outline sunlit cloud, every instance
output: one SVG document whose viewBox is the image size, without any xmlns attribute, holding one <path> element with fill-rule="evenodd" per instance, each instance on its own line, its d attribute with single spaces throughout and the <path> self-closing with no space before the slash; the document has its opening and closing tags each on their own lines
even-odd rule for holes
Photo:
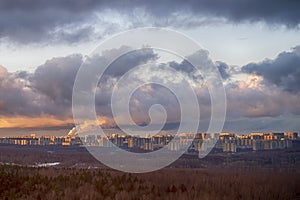
<svg viewBox="0 0 300 200">
<path fill-rule="evenodd" d="M 39 128 L 48 127 L 65 126 L 72 125 L 73 123 L 73 119 L 69 119 L 63 120 L 59 119 L 54 116 L 49 116 L 46 115 L 37 117 L 15 116 L 11 117 L 4 116 L 0 116 L 0 128 L 24 128 L 41 127 Z"/>
</svg>

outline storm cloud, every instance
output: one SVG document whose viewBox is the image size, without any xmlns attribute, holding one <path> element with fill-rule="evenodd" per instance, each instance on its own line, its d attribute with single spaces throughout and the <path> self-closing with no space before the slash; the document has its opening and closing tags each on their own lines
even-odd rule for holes
<svg viewBox="0 0 300 200">
<path fill-rule="evenodd" d="M 82 2 L 78 0 L 72 1 L 65 0 L 43 1 L 39 1 L 31 0 L 27 1 L 15 0 L 0 0 L 0 38 L 22 43 L 55 42 L 60 42 L 75 43 L 89 38 L 99 34 L 95 29 L 101 29 L 100 33 L 101 37 L 117 30 L 137 27 L 148 26 L 179 27 L 194 27 L 209 23 L 214 23 L 221 20 L 231 23 L 258 22 L 264 22 L 268 24 L 274 24 L 283 25 L 289 28 L 299 28 L 300 16 L 299 12 L 300 2 L 296 1 L 264 0 L 266 1 L 252 0 L 240 1 L 236 0 L 226 1 L 218 0 L 158 1 L 135 1 L 131 0 L 123 1 L 102 1 L 90 0 Z M 125 22 L 120 23 L 112 19 L 114 15 L 119 15 L 120 20 L 125 20 Z"/>
<path fill-rule="evenodd" d="M 82 55 L 75 54 L 64 57 L 58 57 L 47 60 L 43 65 L 38 66 L 36 70 L 32 73 L 24 71 L 10 73 L 3 67 L 0 68 L 0 115 L 5 116 L 16 116 L 37 117 L 43 115 L 51 116 L 63 120 L 72 118 L 71 106 L 72 104 L 72 91 L 76 75 L 84 59 Z M 112 118 L 110 99 L 114 88 L 119 78 L 134 67 L 155 61 L 160 58 L 150 48 L 144 50 L 134 51 L 121 57 L 113 62 L 104 74 L 105 78 L 100 81 L 96 93 L 95 103 L 97 113 L 106 118 Z M 173 94 L 160 87 L 150 84 L 148 89 L 142 89 L 136 93 L 132 100 L 131 105 L 135 105 L 131 108 L 132 115 L 139 124 L 148 123 L 147 113 L 151 105 L 156 104 L 165 105 L 169 115 L 169 122 L 180 121 L 180 114 L 177 107 L 178 103 Z M 174 68 L 179 72 L 185 71 L 185 66 L 188 70 L 189 66 L 184 65 L 184 61 L 180 63 L 173 62 L 169 63 L 154 65 L 157 70 L 153 75 L 151 69 L 143 70 L 136 74 L 134 80 L 144 79 L 147 80 L 153 76 L 159 76 L 165 81 L 172 82 L 175 80 L 178 90 L 185 93 L 185 85 L 181 84 L 182 78 L 177 78 L 174 74 L 165 73 L 166 66 L 170 66 L 170 70 L 175 64 L 181 68 Z M 120 49 L 112 49 L 104 52 L 102 55 L 88 58 L 92 65 L 97 66 L 97 63 L 113 57 Z M 208 118 L 210 114 L 210 110 L 205 109 L 209 102 L 209 95 L 206 90 L 206 93 L 198 93 L 199 97 L 203 106 L 204 117 Z M 193 78 L 186 74 L 188 80 L 193 81 Z M 120 47 L 124 49 L 129 47 Z M 146 117 L 142 114 L 146 113 Z"/>
<path fill-rule="evenodd" d="M 18 77 L 14 73 L 10 73 L 2 66 L 0 66 L 0 115 L 11 116 L 20 114 L 24 114 L 33 116 L 39 114 L 39 104 L 35 101 L 38 97 L 26 86 L 26 82 Z"/>
<path fill-rule="evenodd" d="M 37 67 L 33 73 L 21 71 L 11 73 L 7 71 L 5 67 L 0 66 L 0 115 L 7 116 L 22 116 L 35 117 L 44 114 L 54 116 L 61 119 L 72 118 L 71 110 L 73 85 L 78 71 L 84 59 L 83 55 L 77 54 L 64 57 L 56 57 L 48 60 L 43 64 Z M 111 116 L 110 107 L 110 98 L 112 90 L 117 78 L 136 66 L 158 58 L 156 54 L 151 50 L 147 50 L 134 51 L 129 55 L 121 57 L 111 64 L 104 75 L 105 78 L 99 82 L 99 88 L 97 88 L 96 99 L 97 110 L 101 110 L 101 113 L 105 116 Z M 118 53 L 119 49 L 112 49 L 104 52 L 103 55 L 89 58 L 93 65 L 97 66 L 98 63 L 104 60 L 109 59 Z"/>
<path fill-rule="evenodd" d="M 242 66 L 242 71 L 248 73 L 253 73 L 262 76 L 266 81 L 279 87 L 286 91 L 291 92 L 300 92 L 300 46 L 296 46 L 298 47 L 293 48 L 291 52 L 282 52 L 273 60 L 268 59 L 259 63 L 251 63 L 243 67 Z"/>
<path fill-rule="evenodd" d="M 293 64 L 299 62 L 299 46 L 290 52 L 283 52 L 274 60 L 263 61 L 258 64 L 250 64 L 244 67 L 242 71 L 249 73 L 247 80 L 230 80 L 233 69 L 225 63 L 219 62 L 213 64 L 219 71 L 224 81 L 227 98 L 227 125 L 232 128 L 241 126 L 229 126 L 228 122 L 243 119 L 252 121 L 261 118 L 267 118 L 268 124 L 272 124 L 272 119 L 279 119 L 285 124 L 282 120 L 282 116 L 300 116 L 299 91 L 296 86 L 299 70 L 299 65 Z M 0 71 L 0 117 L 38 117 L 43 115 L 50 116 L 54 119 L 63 120 L 72 119 L 72 89 L 77 72 L 85 58 L 80 53 L 63 57 L 58 57 L 50 59 L 40 66 L 32 73 L 24 71 L 11 73 L 1 66 Z M 107 126 L 115 126 L 111 110 L 111 96 L 118 79 L 128 71 L 137 66 L 158 61 L 159 56 L 151 50 L 136 51 L 121 57 L 111 64 L 111 68 L 105 73 L 105 79 L 97 86 L 95 101 L 97 114 L 104 118 Z M 178 91 L 185 95 L 186 85 L 182 84 L 182 80 L 174 75 L 164 71 L 167 66 L 181 74 L 190 83 L 194 83 L 192 87 L 195 91 L 198 98 L 202 121 L 210 119 L 211 109 L 210 95 L 208 89 L 199 83 L 194 75 L 195 71 L 186 61 L 174 62 L 158 63 L 155 73 L 149 68 L 144 68 L 134 74 L 134 80 L 142 79 L 151 81 L 151 75 L 158 77 L 165 81 L 176 82 Z M 174 125 L 179 121 L 181 116 L 178 107 L 178 101 L 172 93 L 159 86 L 149 84 L 138 89 L 132 97 L 130 104 L 130 112 L 135 122 L 139 124 L 147 124 L 149 120 L 148 112 L 150 107 L 155 104 L 160 104 L 164 106 L 168 115 L 167 122 Z M 114 57 L 120 49 L 112 49 L 97 57 L 89 58 L 95 65 L 102 60 Z M 286 76 L 291 78 L 292 83 L 284 81 Z M 207 58 L 207 52 L 202 52 L 203 59 Z M 130 83 L 121 86 L 126 88 Z M 295 124 L 290 124 L 292 128 Z"/>
<path fill-rule="evenodd" d="M 280 90 L 282 89 L 274 85 L 266 85 L 262 77 L 255 75 L 249 75 L 246 81 L 239 81 L 231 83 L 226 86 L 226 91 L 228 103 L 227 106 L 227 116 L 232 119 L 237 119 L 245 117 L 252 118 L 268 117 L 273 118 L 278 117 L 284 115 L 300 115 L 300 105 L 298 104 L 300 97 L 300 95 Z"/>
</svg>

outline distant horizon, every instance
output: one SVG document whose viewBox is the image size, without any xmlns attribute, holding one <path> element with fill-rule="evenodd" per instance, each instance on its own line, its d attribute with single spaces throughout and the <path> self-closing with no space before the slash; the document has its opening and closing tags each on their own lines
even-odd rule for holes
<svg viewBox="0 0 300 200">
<path fill-rule="evenodd" d="M 14 128 L 0 129 L 0 138 L 4 137 L 23 136 L 30 136 L 30 134 L 35 134 L 40 137 L 43 136 L 56 136 L 58 137 L 63 136 L 67 136 L 69 131 L 73 128 L 68 129 L 56 127 L 53 129 L 48 127 L 48 129 L 30 128 Z M 230 133 L 231 133 L 239 135 L 247 135 L 253 133 L 286 133 L 291 132 L 300 134 L 300 131 L 282 130 L 278 130 L 266 131 L 268 130 L 262 131 L 241 131 L 235 130 L 227 131 L 223 130 L 222 132 L 215 134 Z M 111 134 L 126 134 L 119 129 L 109 128 L 107 129 L 103 129 L 104 132 L 108 131 L 110 135 Z M 164 130 L 165 133 L 172 132 L 176 132 L 176 130 Z M 201 133 L 211 134 L 213 133 L 208 133 L 201 131 L 198 132 L 194 134 Z M 145 136 L 143 135 L 131 135 L 134 136 Z"/>
</svg>

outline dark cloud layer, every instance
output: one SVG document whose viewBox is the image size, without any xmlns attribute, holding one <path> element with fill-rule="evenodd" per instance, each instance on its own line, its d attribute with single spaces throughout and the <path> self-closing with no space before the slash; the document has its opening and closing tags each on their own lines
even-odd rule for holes
<svg viewBox="0 0 300 200">
<path fill-rule="evenodd" d="M 158 59 L 158 55 L 154 53 L 152 49 L 150 49 L 144 48 L 146 49 L 136 50 L 132 50 L 130 53 L 123 55 L 110 64 L 109 68 L 105 71 L 105 75 L 116 77 L 119 77 L 123 75 L 131 69 L 141 64 L 145 64 L 147 62 L 151 60 L 156 61 L 154 60 Z M 110 57 L 111 56 L 106 54 L 110 54 L 114 53 L 111 51 L 116 51 L 118 50 L 116 50 L 109 51 L 102 56 L 106 57 Z M 131 48 L 124 46 L 120 48 L 127 48 L 129 51 L 130 49 Z"/>
<path fill-rule="evenodd" d="M 70 106 L 71 104 L 72 91 L 75 78 L 78 70 L 82 62 L 82 55 L 72 55 L 67 57 L 54 58 L 48 61 L 44 64 L 38 67 L 35 71 L 30 77 L 31 86 L 35 91 L 48 97 L 50 101 L 56 102 L 55 104 L 63 106 Z"/>
<path fill-rule="evenodd" d="M 30 10 L 30 8 L 23 9 L 22 7 L 1 5 L 0 2 L 0 38 L 7 38 L 15 42 L 22 43 L 37 43 L 42 41 L 50 43 L 53 42 L 59 42 L 63 41 L 68 42 L 73 42 L 76 38 L 76 42 L 83 40 L 88 38 L 93 31 L 91 27 L 82 25 L 86 19 L 86 15 L 78 13 L 71 13 L 64 10 L 58 9 L 49 9 L 46 7 L 43 8 Z"/>
<path fill-rule="evenodd" d="M 20 113 L 25 113 L 29 115 L 34 115 L 38 114 L 38 105 L 34 103 L 35 101 L 36 96 L 31 91 L 26 88 L 25 84 L 23 81 L 13 74 L 7 72 L 7 71 L 4 67 L 0 66 L 0 115 L 10 116 L 19 114 Z"/>
<path fill-rule="evenodd" d="M 292 52 L 283 52 L 278 55 L 276 59 L 272 60 L 266 60 L 260 63 L 251 63 L 243 67 L 241 71 L 248 73 L 254 73 L 261 76 L 270 83 L 274 84 L 277 86 L 282 88 L 287 91 L 292 92 L 300 92 L 300 46 L 296 46 Z"/>
<path fill-rule="evenodd" d="M 82 1 L 77 0 L 73 1 L 65 0 L 43 1 L 27 0 L 29 1 L 13 0 L 0 0 L 0 38 L 7 38 L 14 41 L 25 43 L 45 41 L 52 42 L 54 41 L 75 42 L 88 39 L 94 32 L 93 25 L 96 15 L 109 15 L 109 13 L 116 13 L 128 17 L 131 27 L 146 26 L 162 26 L 181 27 L 179 26 L 192 27 L 199 26 L 206 23 L 200 17 L 206 17 L 206 21 L 213 21 L 214 18 L 224 18 L 230 22 L 237 23 L 263 21 L 269 24 L 281 24 L 293 28 L 298 27 L 300 20 L 300 2 L 296 0 L 283 1 L 279 0 L 246 0 L 242 1 L 236 0 L 225 1 L 221 0 L 191 0 L 183 1 L 179 0 L 171 1 L 136 1 L 132 0 L 120 1 L 98 1 L 94 0 Z M 103 21 L 105 31 L 116 26 L 111 21 Z"/>
<path fill-rule="evenodd" d="M 24 71 L 20 72 L 10 73 L 3 71 L 0 80 L 0 115 L 7 116 L 18 116 L 37 117 L 43 115 L 42 114 L 55 116 L 56 118 L 61 119 L 72 116 L 70 108 L 71 104 L 72 90 L 73 85 L 77 71 L 82 61 L 82 56 L 78 55 L 66 56 L 68 57 L 54 58 L 49 60 L 44 64 L 38 67 L 33 74 Z"/>
<path fill-rule="evenodd" d="M 38 66 L 34 73 L 23 71 L 12 73 L 7 72 L 6 68 L 0 66 L 0 115 L 9 116 L 27 116 L 31 117 L 38 116 L 42 114 L 46 114 L 55 116 L 59 118 L 65 118 L 72 117 L 71 109 L 72 101 L 72 94 L 74 82 L 78 71 L 83 61 L 83 55 L 75 54 L 70 56 L 53 58 L 47 61 L 42 65 Z M 136 66 L 158 58 L 156 54 L 151 50 L 145 49 L 147 50 L 134 51 L 130 54 L 121 57 L 111 64 L 108 71 L 105 72 L 105 77 L 99 84 L 99 92 L 96 93 L 96 100 L 97 110 L 101 112 L 104 116 L 112 116 L 110 110 L 110 98 L 112 91 L 112 87 L 115 82 L 115 78 L 117 78 Z M 95 65 L 104 60 L 112 57 L 120 50 L 116 49 L 106 51 L 102 56 L 98 56 L 91 58 L 91 62 Z M 121 47 L 125 48 L 129 47 Z"/>
<path fill-rule="evenodd" d="M 276 118 L 287 115 L 290 116 L 300 116 L 299 73 L 299 47 L 297 47 L 291 52 L 282 52 L 276 59 L 264 61 L 257 64 L 250 64 L 242 68 L 244 72 L 251 73 L 246 81 L 241 80 L 228 82 L 225 88 L 227 96 L 227 120 L 247 119 L 251 120 L 264 117 L 272 118 Z M 44 114 L 49 115 L 62 120 L 72 118 L 71 106 L 72 100 L 72 91 L 76 74 L 83 60 L 83 56 L 75 54 L 69 56 L 50 59 L 36 69 L 34 73 L 22 72 L 9 73 L 5 68 L 0 66 L 0 116 L 15 116 L 38 117 Z M 158 59 L 158 56 L 151 50 L 133 51 L 132 53 L 118 59 L 111 65 L 111 69 L 106 72 L 106 79 L 101 83 L 97 89 L 95 101 L 97 112 L 107 119 L 111 119 L 112 117 L 110 101 L 113 88 L 118 78 L 134 67 Z M 178 103 L 173 94 L 169 93 L 164 89 L 150 84 L 149 87 L 142 88 L 132 97 L 131 108 L 132 115 L 136 122 L 148 124 L 149 120 L 147 116 L 149 108 L 154 104 L 160 104 L 165 106 L 167 111 L 170 115 L 168 123 L 176 123 L 180 117 L 180 113 L 177 108 Z M 201 86 L 195 81 L 194 70 L 186 61 L 179 63 L 173 62 L 165 64 L 182 73 L 192 82 L 193 81 L 197 96 L 199 101 L 202 119 L 207 120 L 210 116 L 210 97 L 207 88 Z M 229 79 L 233 69 L 225 63 L 218 62 L 216 64 L 225 82 Z M 90 59 L 95 65 L 102 60 L 113 57 L 120 49 L 112 49 L 97 57 Z M 177 89 L 185 95 L 186 86 L 176 79 Z M 147 78 L 150 75 L 151 71 L 144 70 L 144 72 L 136 75 Z M 164 76 L 165 81 L 175 80 L 175 74 L 174 77 Z"/>
<path fill-rule="evenodd" d="M 222 78 L 226 80 L 226 79 L 230 78 L 231 75 L 229 71 L 230 68 L 229 67 L 226 63 L 222 62 L 217 62 L 216 64 L 218 69 L 220 73 Z"/>
</svg>

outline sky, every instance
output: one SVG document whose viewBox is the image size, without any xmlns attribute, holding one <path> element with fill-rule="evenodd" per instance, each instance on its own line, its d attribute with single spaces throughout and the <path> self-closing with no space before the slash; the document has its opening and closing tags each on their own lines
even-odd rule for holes
<svg viewBox="0 0 300 200">
<path fill-rule="evenodd" d="M 73 126 L 72 111 L 72 90 L 77 71 L 84 60 L 101 42 L 115 34 L 135 28 L 148 27 L 161 27 L 181 32 L 199 43 L 205 49 L 200 56 L 209 57 L 220 72 L 223 79 L 227 101 L 227 112 L 224 131 L 243 132 L 272 131 L 300 131 L 300 5 L 300 1 L 260 0 L 228 1 L 219 0 L 155 1 L 97 1 L 93 0 L 81 1 L 77 0 L 73 1 L 65 0 L 43 1 L 0 0 L 0 128 L 21 128 L 36 127 L 41 128 Z M 206 89 L 201 87 L 201 79 L 186 61 L 161 59 L 159 52 L 148 50 L 133 52 L 132 56 L 121 58 L 114 64 L 97 90 L 95 104 L 100 123 L 105 127 L 114 127 L 115 125 L 110 108 L 110 98 L 114 85 L 124 72 L 140 65 L 155 61 L 160 66 L 168 66 L 183 74 L 196 92 L 203 112 L 201 120 L 205 122 L 210 118 L 210 103 Z M 148 109 L 154 104 L 164 105 L 168 115 L 167 119 L 168 127 L 172 128 L 181 120 L 177 102 L 173 95 L 160 86 L 148 85 L 137 91 L 131 103 L 131 115 L 137 124 L 149 123 Z M 93 62 L 110 57 L 122 49 L 111 49 L 104 55 Z M 146 70 L 138 72 L 138 77 L 147 77 Z M 178 90 L 185 91 L 183 85 L 178 84 Z M 159 77 L 165 73 L 159 71 Z"/>
</svg>

